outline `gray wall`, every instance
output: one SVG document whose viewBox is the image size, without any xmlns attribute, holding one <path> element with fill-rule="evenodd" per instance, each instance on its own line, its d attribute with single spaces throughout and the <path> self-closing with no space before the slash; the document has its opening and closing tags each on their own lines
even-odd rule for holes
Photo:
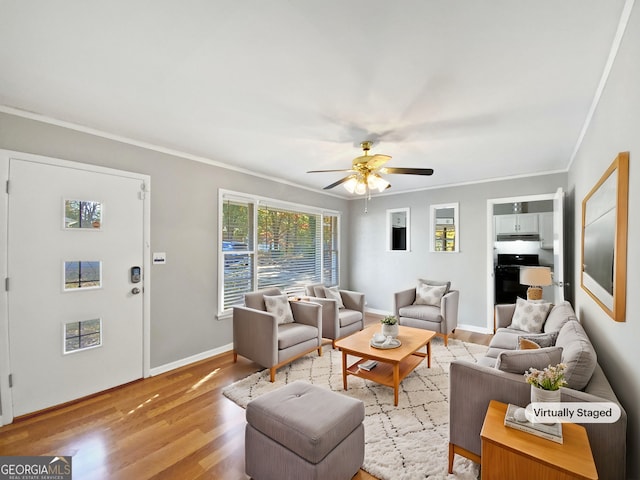
<svg viewBox="0 0 640 480">
<path fill-rule="evenodd" d="M 487 276 L 487 199 L 543 194 L 553 194 L 559 187 L 566 188 L 566 174 L 554 174 L 520 179 L 437 189 L 411 193 L 375 197 L 368 203 L 368 213 L 364 213 L 364 201 L 350 201 L 350 213 L 352 233 L 350 247 L 351 286 L 366 293 L 368 307 L 387 312 L 393 311 L 393 293 L 416 285 L 417 278 L 451 280 L 453 288 L 460 290 L 459 323 L 485 328 L 487 324 L 487 283 L 494 280 Z M 429 234 L 430 204 L 459 203 L 460 253 L 430 253 Z M 386 252 L 386 209 L 409 207 L 411 220 L 411 252 Z"/>
<path fill-rule="evenodd" d="M 627 439 L 628 478 L 640 479 L 640 373 L 638 366 L 638 341 L 640 337 L 640 297 L 637 293 L 640 288 L 640 224 L 637 210 L 640 203 L 640 172 L 638 161 L 640 152 L 640 43 L 640 12 L 636 5 L 633 11 L 624 37 L 602 97 L 578 154 L 569 172 L 568 187 L 572 197 L 574 241 L 574 264 L 580 265 L 580 242 L 582 201 L 620 151 L 630 151 L 630 161 L 626 310 L 626 323 L 616 323 L 580 288 L 580 271 L 575 269 L 573 279 L 575 286 L 575 304 L 577 312 L 595 346 L 599 359 L 616 393 L 628 414 L 628 435 Z"/>
<path fill-rule="evenodd" d="M 218 230 L 218 189 L 222 188 L 335 210 L 342 211 L 342 236 L 341 285 L 349 287 L 349 269 L 347 265 L 347 240 L 350 236 L 347 201 L 260 178 L 91 135 L 15 116 L 0 113 L 0 148 L 42 155 L 147 174 L 151 176 L 151 251 L 167 252 L 167 264 L 152 266 L 151 293 L 151 368 L 158 367 L 232 343 L 231 319 L 217 321 L 218 264 L 217 248 Z"/>
</svg>

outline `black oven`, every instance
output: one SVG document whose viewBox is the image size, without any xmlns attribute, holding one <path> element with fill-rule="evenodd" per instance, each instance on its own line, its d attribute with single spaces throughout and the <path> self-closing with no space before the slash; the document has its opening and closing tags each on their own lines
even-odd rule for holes
<svg viewBox="0 0 640 480">
<path fill-rule="evenodd" d="M 515 303 L 517 297 L 526 298 L 527 285 L 520 285 L 519 276 L 521 266 L 539 266 L 539 258 L 537 254 L 498 254 L 497 262 L 494 273 L 495 279 L 495 304 L 508 304 Z"/>
</svg>

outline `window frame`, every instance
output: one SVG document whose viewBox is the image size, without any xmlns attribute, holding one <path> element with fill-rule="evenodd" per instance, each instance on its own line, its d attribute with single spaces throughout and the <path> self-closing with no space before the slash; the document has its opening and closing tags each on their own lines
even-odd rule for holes
<svg viewBox="0 0 640 480">
<path fill-rule="evenodd" d="M 218 253 L 218 294 L 217 319 L 221 320 L 231 317 L 233 307 L 225 309 L 224 300 L 225 273 L 224 271 L 225 253 L 223 249 L 224 203 L 229 200 L 253 204 L 253 219 L 251 248 L 242 252 L 249 255 L 254 259 L 250 263 L 252 278 L 252 283 L 254 290 L 258 288 L 258 258 L 259 230 L 258 225 L 259 209 L 264 208 L 282 209 L 310 215 L 318 215 L 320 224 L 319 232 L 320 238 L 317 243 L 320 249 L 320 271 L 321 283 L 325 282 L 324 247 L 324 221 L 326 217 L 336 217 L 335 227 L 337 228 L 336 239 L 337 250 L 335 254 L 337 267 L 335 278 L 336 282 L 331 282 L 331 286 L 339 284 L 340 278 L 341 211 L 325 209 L 246 193 L 223 189 L 219 189 L 218 202 L 218 241 L 216 246 Z M 295 293 L 294 289 L 285 293 Z"/>
</svg>

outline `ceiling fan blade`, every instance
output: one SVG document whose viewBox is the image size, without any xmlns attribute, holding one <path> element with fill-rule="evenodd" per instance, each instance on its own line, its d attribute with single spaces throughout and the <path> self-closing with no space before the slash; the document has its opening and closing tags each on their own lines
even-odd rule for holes
<svg viewBox="0 0 640 480">
<path fill-rule="evenodd" d="M 328 190 L 333 188 L 344 183 L 355 176 L 351 175 L 349 175 L 323 188 L 324 190 Z"/>
<path fill-rule="evenodd" d="M 375 154 L 366 158 L 369 160 L 365 163 L 370 170 L 377 170 L 390 160 L 393 157 L 386 155 L 379 154 Z"/>
<path fill-rule="evenodd" d="M 354 170 L 350 169 L 333 169 L 331 170 L 315 170 L 305 172 L 307 173 L 316 173 L 335 172 L 355 172 Z"/>
<path fill-rule="evenodd" d="M 430 168 L 407 168 L 389 167 L 381 169 L 380 173 L 389 174 L 401 174 L 424 175 L 432 175 L 434 172 L 434 170 Z"/>
</svg>

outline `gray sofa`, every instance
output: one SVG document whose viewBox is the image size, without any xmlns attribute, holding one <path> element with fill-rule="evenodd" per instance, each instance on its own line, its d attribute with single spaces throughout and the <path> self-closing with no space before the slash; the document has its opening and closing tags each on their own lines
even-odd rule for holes
<svg viewBox="0 0 640 480">
<path fill-rule="evenodd" d="M 553 307 L 544 322 L 541 332 L 535 333 L 511 328 L 516 305 L 496 305 L 496 332 L 485 357 L 474 363 L 460 360 L 452 362 L 450 368 L 450 424 L 449 471 L 452 472 L 454 454 L 462 455 L 479 463 L 481 452 L 481 442 L 480 433 L 489 402 L 492 398 L 501 402 L 525 406 L 530 403 L 530 386 L 526 381 L 523 374 L 529 367 L 544 368 L 547 361 L 556 364 L 558 358 L 567 365 L 566 376 L 568 386 L 561 389 L 562 402 L 615 402 L 621 409 L 621 416 L 616 423 L 588 423 L 582 424 L 586 429 L 600 480 L 625 480 L 626 462 L 626 439 L 627 417 L 597 360 L 595 352 L 570 303 L 564 302 Z M 520 336 L 524 336 L 545 346 L 537 350 L 518 350 Z"/>
</svg>

